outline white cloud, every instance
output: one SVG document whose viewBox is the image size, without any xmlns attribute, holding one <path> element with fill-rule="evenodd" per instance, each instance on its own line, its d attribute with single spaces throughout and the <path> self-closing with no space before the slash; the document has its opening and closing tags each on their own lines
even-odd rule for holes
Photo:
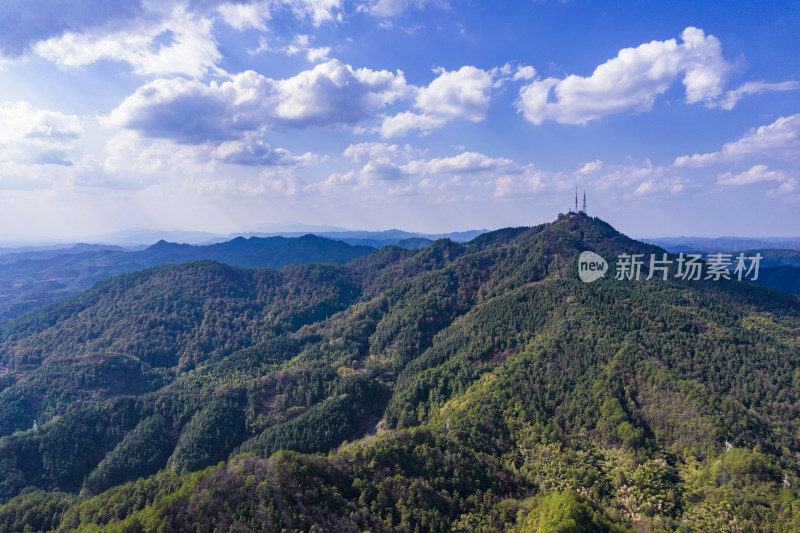
<svg viewBox="0 0 800 533">
<path fill-rule="evenodd" d="M 106 156 L 102 163 L 102 169 L 106 174 L 130 177 L 135 175 L 148 176 L 161 176 L 171 174 L 192 175 L 208 173 L 214 170 L 214 162 L 209 156 L 212 149 L 209 144 L 187 145 L 176 144 L 166 139 L 147 140 L 140 138 L 132 132 L 122 131 L 110 138 L 105 146 Z"/>
<path fill-rule="evenodd" d="M 447 118 L 463 117 L 474 122 L 480 121 L 484 119 L 489 106 L 490 98 L 489 94 L 492 84 L 490 73 L 472 66 L 463 66 L 457 71 L 442 71 L 439 76 L 427 86 L 420 89 L 417 94 L 414 106 L 424 113 Z"/>
<path fill-rule="evenodd" d="M 368 114 L 381 108 L 408 94 L 409 90 L 402 72 L 392 73 L 386 70 L 376 71 L 365 68 L 355 69 L 336 60 L 332 60 L 316 66 L 313 70 L 303 72 L 291 78 L 275 82 L 277 96 L 274 109 L 275 119 L 281 124 L 292 127 L 302 127 L 308 125 L 354 124 L 364 119 Z"/>
<path fill-rule="evenodd" d="M 269 51 L 276 52 L 283 52 L 290 56 L 294 56 L 301 53 L 305 54 L 307 60 L 312 63 L 318 63 L 322 61 L 327 61 L 331 50 L 330 46 L 318 47 L 311 47 L 312 37 L 306 34 L 300 34 L 295 36 L 289 45 L 282 46 L 270 46 L 268 39 L 263 35 L 259 37 L 259 47 L 249 51 L 250 54 L 256 54 Z"/>
<path fill-rule="evenodd" d="M 129 62 L 138 74 L 182 74 L 199 78 L 210 72 L 218 72 L 215 66 L 222 56 L 217 48 L 217 44 L 211 32 L 212 20 L 187 13 L 184 8 L 178 7 L 167 17 L 128 28 L 111 31 L 106 29 L 81 33 L 69 32 L 37 43 L 33 48 L 36 53 L 64 68 L 73 68 L 91 64 L 103 59 Z"/>
<path fill-rule="evenodd" d="M 324 22 L 341 21 L 341 17 L 333 14 L 343 6 L 341 0 L 282 0 L 282 3 L 289 5 L 297 17 L 309 17 L 315 26 L 319 26 Z"/>
<path fill-rule="evenodd" d="M 666 192 L 673 195 L 680 193 L 687 187 L 687 183 L 685 180 L 677 179 L 649 179 L 639 184 L 633 192 L 633 196 L 648 196 Z"/>
<path fill-rule="evenodd" d="M 57 165 L 68 166 L 73 164 L 74 149 L 83 129 L 77 116 L 66 115 L 56 111 L 38 109 L 26 101 L 0 102 L 0 158 L 3 162 L 30 165 Z"/>
<path fill-rule="evenodd" d="M 505 175 L 501 176 L 495 180 L 495 185 L 494 196 L 497 198 L 525 196 L 542 191 L 548 186 L 549 176 L 544 172 L 535 170 L 532 166 L 526 166 L 521 172 L 515 175 Z"/>
<path fill-rule="evenodd" d="M 250 2 L 227 2 L 219 5 L 216 9 L 226 23 L 232 27 L 240 31 L 251 28 L 267 31 L 266 23 L 271 20 L 273 11 L 282 7 L 289 7 L 298 19 L 311 19 L 314 26 L 319 27 L 322 23 L 336 20 L 336 13 L 342 6 L 341 0 L 262 0 Z"/>
<path fill-rule="evenodd" d="M 526 119 L 535 124 L 548 120 L 571 124 L 583 124 L 610 114 L 633 110 L 639 113 L 651 109 L 657 96 L 664 93 L 682 75 L 687 103 L 703 102 L 712 106 L 719 97 L 734 66 L 723 59 L 719 39 L 691 26 L 681 33 L 683 43 L 679 44 L 675 39 L 646 43 L 634 48 L 621 49 L 616 57 L 597 67 L 590 77 L 571 75 L 563 79 L 552 78 L 540 79 L 522 88 L 516 106 Z"/>
<path fill-rule="evenodd" d="M 404 164 L 397 163 L 391 159 L 411 155 L 408 145 L 402 151 L 398 146 L 379 143 L 364 143 L 360 145 L 352 145 L 344 152 L 356 162 L 369 159 L 361 169 L 332 174 L 324 181 L 308 187 L 309 190 L 360 190 L 386 183 L 401 182 L 385 192 L 391 195 L 403 195 L 414 194 L 418 189 L 433 192 L 440 192 L 460 188 L 492 188 L 496 197 L 530 194 L 544 190 L 548 183 L 547 173 L 535 170 L 532 165 L 521 165 L 508 158 L 493 158 L 477 152 L 464 152 L 450 157 L 414 159 Z"/>
<path fill-rule="evenodd" d="M 531 66 L 520 66 L 512 77 L 512 81 L 527 80 L 534 78 L 536 74 L 536 70 Z"/>
<path fill-rule="evenodd" d="M 270 6 L 271 8 L 271 2 L 254 2 L 250 3 L 226 3 L 219 6 L 217 10 L 227 24 L 235 29 L 242 31 L 251 28 L 267 31 L 266 22 L 271 19 Z"/>
<path fill-rule="evenodd" d="M 442 158 L 424 159 L 412 161 L 401 167 L 406 174 L 421 177 L 431 175 L 460 175 L 482 173 L 513 173 L 521 171 L 520 166 L 512 160 L 505 158 L 492 158 L 476 152 L 464 152 L 455 156 Z"/>
<path fill-rule="evenodd" d="M 16 58 L 28 52 L 33 44 L 61 35 L 68 31 L 83 32 L 112 25 L 123 25 L 144 15 L 143 1 L 135 0 L 111 3 L 106 0 L 83 0 L 79 2 L 43 2 L 27 0 L 4 0 L 0 13 L 0 54 L 12 58 Z"/>
<path fill-rule="evenodd" d="M 400 159 L 409 160 L 413 157 L 422 155 L 423 151 L 415 149 L 407 144 L 402 147 L 396 144 L 391 145 L 379 142 L 362 142 L 364 143 L 351 144 L 344 150 L 342 155 L 351 159 L 356 163 L 382 158 L 394 160 Z"/>
<path fill-rule="evenodd" d="M 249 134 L 245 139 L 225 142 L 209 152 L 211 158 L 222 163 L 251 166 L 307 166 L 317 163 L 319 158 L 310 152 L 300 156 L 294 156 L 287 150 L 273 147 Z"/>
<path fill-rule="evenodd" d="M 291 44 L 283 48 L 287 55 L 292 56 L 301 53 L 305 53 L 306 57 L 309 62 L 315 63 L 328 59 L 327 57 L 331 49 L 330 47 L 313 47 L 310 45 L 311 39 L 308 35 L 304 34 L 296 35 Z"/>
<path fill-rule="evenodd" d="M 387 193 L 390 196 L 410 196 L 416 194 L 416 190 L 415 190 L 413 185 L 410 184 L 405 186 L 398 185 L 388 190 Z"/>
<path fill-rule="evenodd" d="M 645 182 L 662 178 L 666 172 L 666 167 L 654 167 L 648 159 L 643 166 L 632 164 L 625 165 L 617 164 L 610 164 L 598 160 L 586 164 L 575 173 L 576 178 L 589 178 L 594 188 L 601 190 L 612 188 L 620 188 L 639 187 Z"/>
<path fill-rule="evenodd" d="M 377 130 L 383 138 L 388 138 L 400 136 L 407 134 L 410 130 L 419 130 L 421 133 L 426 134 L 433 130 L 441 127 L 447 122 L 447 118 L 414 113 L 409 111 L 405 111 L 393 116 L 384 118 L 380 126 Z"/>
<path fill-rule="evenodd" d="M 287 171 L 283 169 L 276 169 L 270 168 L 261 172 L 258 180 L 245 183 L 243 192 L 249 196 L 276 193 L 286 196 L 293 196 L 299 193 L 305 185 L 302 181 L 297 178 L 292 171 Z"/>
<path fill-rule="evenodd" d="M 343 189 L 351 189 L 356 190 L 363 189 L 368 183 L 357 171 L 350 171 L 346 173 L 333 173 L 327 178 L 321 182 L 307 185 L 305 189 L 308 191 L 319 191 L 326 192 Z"/>
<path fill-rule="evenodd" d="M 105 159 L 96 163 L 91 170 L 94 186 L 119 187 L 147 187 L 161 182 L 189 180 L 191 187 L 205 192 L 238 190 L 246 182 L 252 186 L 256 167 L 262 167 L 270 175 L 293 176 L 294 169 L 319 164 L 320 158 L 311 152 L 296 157 L 283 148 L 274 148 L 252 136 L 247 136 L 243 139 L 216 144 L 211 142 L 189 145 L 175 143 L 168 139 L 142 139 L 133 132 L 122 131 L 110 139 L 105 147 L 106 155 Z M 228 165 L 224 171 L 220 173 L 220 165 Z"/>
<path fill-rule="evenodd" d="M 181 143 L 196 144 L 208 141 L 228 141 L 238 139 L 247 132 L 261 132 L 273 128 L 301 128 L 311 126 L 354 125 L 368 118 L 380 108 L 408 94 L 409 89 L 401 72 L 375 71 L 366 68 L 355 69 L 336 60 L 331 60 L 287 79 L 273 80 L 250 70 L 236 75 L 226 82 L 205 84 L 184 79 L 156 80 L 140 88 L 111 113 L 107 120 L 111 124 L 137 131 L 146 137 L 169 138 Z"/>
<path fill-rule="evenodd" d="M 309 62 L 316 63 L 328 59 L 328 55 L 331 49 L 330 47 L 321 47 L 313 48 L 309 47 L 311 48 L 306 49 L 306 56 Z"/>
<path fill-rule="evenodd" d="M 586 163 L 577 173 L 585 175 L 595 173 L 602 169 L 605 164 L 599 159 L 594 161 Z"/>
<path fill-rule="evenodd" d="M 762 94 L 768 92 L 772 92 L 797 90 L 800 86 L 797 82 L 790 81 L 788 82 L 775 83 L 757 82 L 748 82 L 737 89 L 726 92 L 725 98 L 719 104 L 722 109 L 731 110 L 736 104 L 741 99 L 745 96 L 755 94 Z"/>
<path fill-rule="evenodd" d="M 379 129 L 382 137 L 390 137 L 403 135 L 412 130 L 428 131 L 440 127 L 448 121 L 455 118 L 463 118 L 477 123 L 485 118 L 490 102 L 490 95 L 493 85 L 492 74 L 473 66 L 462 66 L 458 71 L 440 71 L 439 76 L 428 85 L 417 90 L 414 105 L 421 113 L 406 111 L 391 117 L 385 117 Z"/>
<path fill-rule="evenodd" d="M 242 199 L 262 196 L 273 197 L 291 197 L 302 193 L 306 187 L 305 183 L 295 175 L 294 167 L 268 167 L 256 175 L 248 174 L 241 176 L 222 176 L 211 174 L 187 177 L 178 184 L 181 188 L 188 191 L 218 198 L 235 198 Z"/>
<path fill-rule="evenodd" d="M 739 174 L 735 175 L 730 172 L 718 174 L 717 179 L 718 186 L 734 186 L 747 185 L 767 181 L 778 181 L 783 182 L 787 180 L 786 174 L 781 170 L 776 170 L 770 171 L 766 165 L 754 165 L 748 170 Z"/>
<path fill-rule="evenodd" d="M 396 16 L 409 9 L 421 9 L 429 5 L 447 9 L 450 4 L 445 0 L 378 0 L 373 2 L 366 8 L 371 14 L 382 17 L 391 17 Z"/>
<path fill-rule="evenodd" d="M 631 164 L 613 164 L 597 160 L 586 163 L 577 171 L 568 174 L 560 181 L 571 186 L 577 183 L 587 185 L 593 189 L 600 191 L 612 189 L 622 190 L 636 196 L 647 196 L 659 194 L 670 194 L 675 195 L 698 186 L 669 166 L 654 166 L 648 158 L 643 165 Z"/>
<path fill-rule="evenodd" d="M 753 130 L 737 141 L 724 144 L 721 150 L 709 153 L 678 157 L 673 164 L 677 167 L 699 167 L 717 163 L 730 162 L 751 157 L 769 157 L 782 160 L 800 160 L 800 113 L 786 117 L 782 117 L 769 124 Z"/>
<path fill-rule="evenodd" d="M 776 197 L 785 197 L 786 195 L 790 195 L 796 191 L 797 189 L 798 180 L 795 178 L 790 178 L 785 180 L 781 185 L 773 189 L 768 190 L 766 193 L 767 196 Z M 800 200 L 800 198 L 790 196 L 789 199 Z"/>
<path fill-rule="evenodd" d="M 222 57 L 212 31 L 215 16 L 239 31 L 253 28 L 264 32 L 276 9 L 288 9 L 300 20 L 310 20 L 315 27 L 336 19 L 336 13 L 341 7 L 341 0 L 272 0 L 248 2 L 221 2 L 214 0 L 199 2 L 174 0 L 166 2 L 132 1 L 127 9 L 116 9 L 120 16 L 112 16 L 102 7 L 96 8 L 97 18 L 87 13 L 81 21 L 71 19 L 77 17 L 56 11 L 50 16 L 72 20 L 62 25 L 47 23 L 47 30 L 16 30 L 30 40 L 29 45 L 34 52 L 64 68 L 80 67 L 106 59 L 130 63 L 136 73 L 146 75 L 181 74 L 198 78 L 210 73 L 223 73 L 217 66 Z M 325 47 L 303 49 L 310 61 L 317 62 L 325 59 L 330 50 Z M 38 17 L 26 15 L 18 22 L 23 26 Z M 19 46 L 10 45 L 19 54 Z"/>
</svg>

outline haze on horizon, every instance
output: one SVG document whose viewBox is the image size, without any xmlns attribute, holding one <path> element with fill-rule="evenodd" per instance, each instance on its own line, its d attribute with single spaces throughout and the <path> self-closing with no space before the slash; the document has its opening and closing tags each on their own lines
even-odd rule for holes
<svg viewBox="0 0 800 533">
<path fill-rule="evenodd" d="M 398 228 L 409 232 L 438 233 L 548 223 L 572 204 L 575 186 L 588 194 L 588 210 L 631 237 L 797 237 L 800 232 L 800 56 L 794 52 L 800 37 L 800 4 L 788 2 L 683 2 L 644 6 L 641 2 L 512 2 L 499 11 L 491 2 L 371 0 L 188 1 L 108 3 L 92 0 L 73 5 L 13 0 L 0 7 L 0 242 L 75 242 L 133 228 L 165 228 L 233 235 L 291 223 L 371 230 Z"/>
</svg>

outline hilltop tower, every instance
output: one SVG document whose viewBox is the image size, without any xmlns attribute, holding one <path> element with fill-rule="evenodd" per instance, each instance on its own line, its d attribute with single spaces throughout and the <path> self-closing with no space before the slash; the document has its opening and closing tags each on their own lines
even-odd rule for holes
<svg viewBox="0 0 800 533">
<path fill-rule="evenodd" d="M 583 196 L 583 207 L 582 211 L 585 215 L 587 211 L 586 204 L 586 193 L 584 189 Z"/>
<path fill-rule="evenodd" d="M 576 185 L 575 190 L 575 213 L 578 213 L 578 189 Z"/>
</svg>

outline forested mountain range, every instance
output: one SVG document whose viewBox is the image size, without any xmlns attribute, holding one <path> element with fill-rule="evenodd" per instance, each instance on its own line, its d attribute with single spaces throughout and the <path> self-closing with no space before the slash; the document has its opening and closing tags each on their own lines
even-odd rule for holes
<svg viewBox="0 0 800 533">
<path fill-rule="evenodd" d="M 671 238 L 654 238 L 644 239 L 644 241 L 660 246 L 671 252 L 736 252 L 742 250 L 763 249 L 800 251 L 800 237 L 778 238 L 719 237 L 713 238 L 685 237 L 673 237 Z"/>
<path fill-rule="evenodd" d="M 679 238 L 650 239 L 647 241 L 660 246 L 671 253 L 687 253 L 704 255 L 710 253 L 724 253 L 734 257 L 743 254 L 749 257 L 758 254 L 762 257 L 760 264 L 760 275 L 753 282 L 788 294 L 800 294 L 800 238 L 751 239 L 730 237 L 724 238 L 702 238 L 683 237 Z"/>
<path fill-rule="evenodd" d="M 342 263 L 372 252 L 374 248 L 370 246 L 354 245 L 313 235 L 295 237 L 239 237 L 226 242 L 207 245 L 176 244 L 160 241 L 142 250 L 133 251 L 111 246 L 77 245 L 65 250 L 48 250 L 0 255 L 0 322 L 20 316 L 26 312 L 66 298 L 90 287 L 100 280 L 117 275 L 163 264 L 170 264 L 202 259 L 209 259 L 236 266 L 256 268 L 278 268 L 295 263 L 328 262 Z"/>
<path fill-rule="evenodd" d="M 237 267 L 207 260 L 164 265 L 107 279 L 78 295 L 2 325 L 0 406 L 0 531 L 403 531 L 797 531 L 800 527 L 800 299 L 746 282 L 678 279 L 618 280 L 611 274 L 590 284 L 577 279 L 577 256 L 587 249 L 609 259 L 622 253 L 663 254 L 663 249 L 629 239 L 599 219 L 576 213 L 533 228 L 509 228 L 483 234 L 463 245 L 443 238 L 417 251 L 388 246 L 343 264 L 297 264 L 276 270 Z"/>
</svg>

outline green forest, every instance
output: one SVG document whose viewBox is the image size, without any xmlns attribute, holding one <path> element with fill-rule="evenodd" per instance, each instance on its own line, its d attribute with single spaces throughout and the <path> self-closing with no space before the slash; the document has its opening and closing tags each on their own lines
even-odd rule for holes
<svg viewBox="0 0 800 533">
<path fill-rule="evenodd" d="M 589 249 L 608 259 L 621 253 L 662 254 L 663 249 L 629 239 L 601 220 L 579 212 L 536 227 L 509 228 L 486 233 L 463 245 L 444 238 L 419 251 L 387 246 L 346 263 L 289 265 L 280 269 L 248 269 L 206 260 L 156 267 L 103 280 L 89 290 L 1 325 L 0 362 L 10 370 L 0 376 L 0 532 L 52 531 L 67 532 L 295 532 L 364 532 L 800 531 L 800 298 L 737 280 L 615 280 L 612 272 L 594 283 L 582 283 L 577 276 L 577 255 Z"/>
</svg>

